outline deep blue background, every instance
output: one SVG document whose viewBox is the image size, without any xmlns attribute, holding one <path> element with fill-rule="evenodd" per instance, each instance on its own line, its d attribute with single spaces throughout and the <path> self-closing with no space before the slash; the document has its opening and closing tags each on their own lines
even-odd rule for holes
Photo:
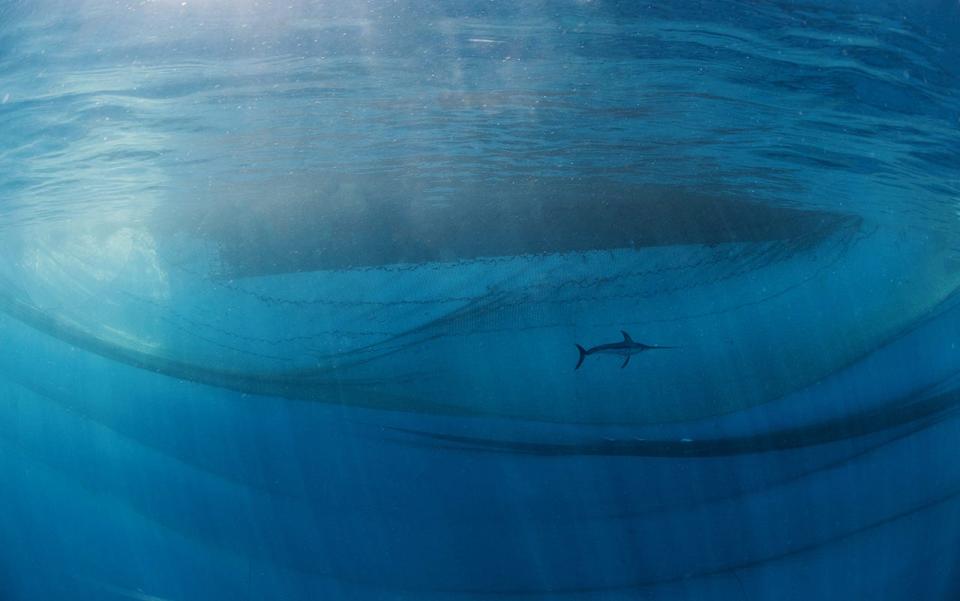
<svg viewBox="0 0 960 601">
<path fill-rule="evenodd" d="M 960 9 L 955 2 L 751 3 L 268 2 L 207 0 L 118 3 L 3 2 L 0 10 L 0 600 L 82 599 L 951 599 L 959 597 L 960 421 L 958 181 Z M 648 208 L 665 198 L 678 202 L 675 219 L 656 217 L 670 245 L 597 238 L 595 249 L 576 248 L 519 225 L 523 216 L 571 202 L 587 215 L 627 201 Z M 743 227 L 744 204 L 823 217 L 824 227 L 765 237 L 763 226 Z M 617 341 L 623 328 L 640 341 L 683 347 L 621 359 L 592 356 L 575 372 L 576 347 Z M 445 219 L 462 235 L 485 239 L 484 256 L 456 256 L 431 228 Z M 383 207 L 395 210 L 379 229 L 322 230 Z M 411 264 L 389 252 L 415 244 L 433 261 Z M 706 198 L 720 213 L 691 214 L 689 198 Z M 692 218 L 711 236 L 673 235 Z M 464 214 L 496 216 L 467 226 L 447 216 Z"/>
</svg>

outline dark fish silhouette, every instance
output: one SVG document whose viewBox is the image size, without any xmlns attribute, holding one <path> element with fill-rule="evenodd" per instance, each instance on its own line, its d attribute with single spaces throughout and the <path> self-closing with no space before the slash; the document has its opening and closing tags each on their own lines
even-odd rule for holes
<svg viewBox="0 0 960 601">
<path fill-rule="evenodd" d="M 588 355 L 595 354 L 610 354 L 624 356 L 625 358 L 620 369 L 626 367 L 633 355 L 649 350 L 679 348 L 671 346 L 659 346 L 651 345 L 635 342 L 627 332 L 621 331 L 624 339 L 620 342 L 599 345 L 588 349 L 578 344 L 576 346 L 579 352 L 579 358 L 575 369 L 579 369 Z"/>
</svg>

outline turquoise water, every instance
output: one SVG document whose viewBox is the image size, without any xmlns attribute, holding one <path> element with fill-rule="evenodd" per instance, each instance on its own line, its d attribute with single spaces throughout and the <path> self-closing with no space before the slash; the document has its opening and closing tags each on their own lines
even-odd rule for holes
<svg viewBox="0 0 960 601">
<path fill-rule="evenodd" d="M 959 7 L 955 2 L 616 3 L 190 1 L 0 2 L 0 474 L 0 599 L 250 599 L 477 600 L 500 599 L 955 599 L 958 595 L 960 348 L 960 227 Z"/>
</svg>

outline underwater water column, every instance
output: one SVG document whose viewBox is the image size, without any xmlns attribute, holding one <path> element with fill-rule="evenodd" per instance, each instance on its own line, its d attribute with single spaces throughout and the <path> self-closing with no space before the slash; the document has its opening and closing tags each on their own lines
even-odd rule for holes
<svg viewBox="0 0 960 601">
<path fill-rule="evenodd" d="M 0 2 L 0 539 L 0 600 L 360 599 L 389 600 L 955 599 L 960 593 L 960 419 L 960 242 L 958 238 L 960 9 L 954 1 L 665 3 L 341 2 L 222 0 L 57 3 Z"/>
</svg>

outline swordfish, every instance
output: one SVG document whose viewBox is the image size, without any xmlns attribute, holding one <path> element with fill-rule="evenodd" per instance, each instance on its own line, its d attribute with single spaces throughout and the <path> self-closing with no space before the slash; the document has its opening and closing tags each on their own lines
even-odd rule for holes
<svg viewBox="0 0 960 601">
<path fill-rule="evenodd" d="M 624 360 L 620 367 L 625 368 L 633 355 L 649 350 L 679 348 L 672 346 L 661 346 L 651 345 L 635 342 L 626 331 L 620 331 L 623 336 L 623 341 L 613 343 L 603 344 L 587 349 L 577 343 L 576 346 L 579 352 L 579 357 L 575 370 L 580 368 L 587 356 L 593 354 L 610 354 L 624 356 Z"/>
</svg>

